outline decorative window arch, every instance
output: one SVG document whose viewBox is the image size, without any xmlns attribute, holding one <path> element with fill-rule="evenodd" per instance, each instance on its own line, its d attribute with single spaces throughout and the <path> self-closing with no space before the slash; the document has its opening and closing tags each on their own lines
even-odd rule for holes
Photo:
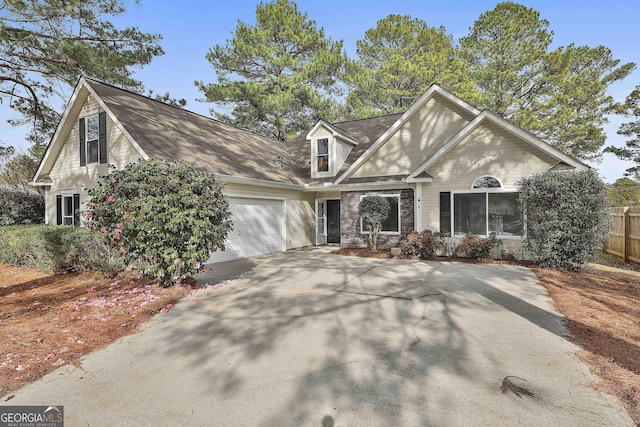
<svg viewBox="0 0 640 427">
<path fill-rule="evenodd" d="M 502 183 L 496 178 L 487 174 L 476 179 L 471 186 L 471 190 L 499 189 L 503 188 Z"/>
</svg>

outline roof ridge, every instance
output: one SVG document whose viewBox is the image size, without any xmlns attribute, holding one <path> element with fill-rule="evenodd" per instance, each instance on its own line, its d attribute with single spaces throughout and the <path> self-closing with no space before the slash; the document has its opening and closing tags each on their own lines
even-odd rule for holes
<svg viewBox="0 0 640 427">
<path fill-rule="evenodd" d="M 167 107 L 171 108 L 210 120 L 220 124 L 234 128 L 257 136 L 264 139 L 284 145 L 286 145 L 285 143 L 274 138 L 265 136 L 251 130 L 234 125 L 187 109 L 175 106 L 159 100 L 114 85 L 91 77 L 81 76 L 86 80 L 92 81 L 92 82 L 104 85 L 114 89 L 122 91 L 160 104 Z"/>
<path fill-rule="evenodd" d="M 346 120 L 339 122 L 334 122 L 336 123 L 328 122 L 338 127 L 337 125 L 339 124 L 348 123 L 367 120 L 383 118 L 388 117 L 395 115 L 401 115 L 405 113 L 403 112 L 396 112 L 398 113 L 393 113 L 385 114 L 377 116 L 366 117 L 364 118 L 359 118 L 350 120 Z"/>
</svg>

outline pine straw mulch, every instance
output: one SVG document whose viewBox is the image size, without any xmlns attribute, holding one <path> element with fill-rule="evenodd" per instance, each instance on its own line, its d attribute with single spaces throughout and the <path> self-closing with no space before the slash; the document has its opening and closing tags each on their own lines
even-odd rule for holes
<svg viewBox="0 0 640 427">
<path fill-rule="evenodd" d="M 572 272 L 535 268 L 534 272 L 553 300 L 556 308 L 567 320 L 567 326 L 573 336 L 573 340 L 583 348 L 578 353 L 578 357 L 591 366 L 592 371 L 604 380 L 601 384 L 595 384 L 596 388 L 618 397 L 624 404 L 635 423 L 640 425 L 640 273 L 632 270 L 620 270 L 606 269 L 593 264 L 588 270 L 580 272 Z"/>
<path fill-rule="evenodd" d="M 582 348 L 577 354 L 580 359 L 591 366 L 592 371 L 602 379 L 601 383 L 594 385 L 597 389 L 616 396 L 622 401 L 635 423 L 640 425 L 640 266 L 614 261 L 605 255 L 598 261 L 604 264 L 592 264 L 585 271 L 574 272 L 537 268 L 533 262 L 489 260 L 485 261 L 465 258 L 438 258 L 443 261 L 453 261 L 471 263 L 505 263 L 523 265 L 532 269 L 553 300 L 555 308 L 567 319 L 567 326 L 573 337 L 574 342 Z M 365 249 L 340 248 L 331 253 L 352 256 L 372 256 L 378 258 L 391 258 L 390 250 L 381 250 L 374 254 Z"/>
<path fill-rule="evenodd" d="M 173 308 L 173 304 L 190 292 L 190 286 L 159 287 L 148 278 L 129 273 L 109 279 L 93 273 L 44 273 L 33 269 L 13 267 L 7 264 L 0 264 L 0 323 L 2 327 L 2 338 L 0 342 L 0 398 L 5 402 L 12 397 L 11 393 L 66 364 L 78 365 L 82 356 L 99 349 L 126 335 L 134 333 L 141 325 L 159 312 L 166 312 Z"/>
</svg>

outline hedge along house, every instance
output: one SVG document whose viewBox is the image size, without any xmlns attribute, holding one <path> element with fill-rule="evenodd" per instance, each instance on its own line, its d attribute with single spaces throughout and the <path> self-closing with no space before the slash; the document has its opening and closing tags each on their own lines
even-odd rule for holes
<svg viewBox="0 0 640 427">
<path fill-rule="evenodd" d="M 382 247 L 395 245 L 411 230 L 432 229 L 461 235 L 470 232 L 482 235 L 495 231 L 514 251 L 520 249 L 523 231 L 519 218 L 515 185 L 520 177 L 550 169 L 586 169 L 583 164 L 490 112 L 481 112 L 435 84 L 404 113 L 332 124 L 321 120 L 307 133 L 286 144 L 91 79 L 80 78 L 32 182 L 45 188 L 46 224 L 80 225 L 79 211 L 88 199 L 86 190 L 95 186 L 99 177 L 141 159 L 159 158 L 185 160 L 210 169 L 225 183 L 235 227 L 228 239 L 226 251 L 214 254 L 211 262 L 263 254 L 311 245 L 338 244 L 345 246 L 364 246 L 367 236 L 358 217 L 357 206 L 363 197 L 376 193 L 388 198 L 393 210 L 383 225 L 379 241 Z"/>
</svg>

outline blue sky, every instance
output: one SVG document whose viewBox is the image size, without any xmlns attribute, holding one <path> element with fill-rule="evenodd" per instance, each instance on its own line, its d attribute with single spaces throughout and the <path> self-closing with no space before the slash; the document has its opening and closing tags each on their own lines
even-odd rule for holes
<svg viewBox="0 0 640 427">
<path fill-rule="evenodd" d="M 127 13 L 113 20 L 119 27 L 137 25 L 142 31 L 161 34 L 163 38 L 161 44 L 166 53 L 141 70 L 136 70 L 135 76 L 156 93 L 170 92 L 172 96 L 187 99 L 187 109 L 207 115 L 212 105 L 196 101 L 201 96 L 194 85 L 194 80 L 215 81 L 215 75 L 205 56 L 208 50 L 217 44 L 223 44 L 231 37 L 239 19 L 246 23 L 255 23 L 255 10 L 258 0 L 211 1 L 197 0 L 141 0 L 140 6 L 130 0 Z M 470 1 L 403 0 L 399 1 L 361 0 L 329 0 L 319 1 L 301 0 L 296 2 L 299 8 L 324 29 L 327 36 L 335 40 L 342 39 L 349 56 L 355 57 L 356 41 L 362 37 L 367 29 L 374 27 L 377 21 L 392 13 L 407 15 L 425 20 L 430 26 L 443 26 L 456 40 L 465 35 L 481 13 L 494 9 L 497 2 L 480 0 Z M 611 49 L 615 58 L 624 62 L 640 62 L 640 50 L 637 45 L 640 38 L 640 0 L 615 0 L 607 2 L 600 0 L 565 0 L 520 2 L 536 10 L 550 23 L 549 28 L 554 31 L 554 47 L 572 43 L 591 46 L 604 45 Z M 11 127 L 5 120 L 17 116 L 4 104 L 0 104 L 0 139 L 4 144 L 27 148 L 23 138 L 25 129 Z M 607 154 L 600 164 L 594 164 L 609 183 L 623 175 L 625 169 L 631 165 Z M 626 80 L 611 87 L 608 93 L 617 100 L 623 100 L 640 81 L 640 71 L 636 70 Z M 613 117 L 606 129 L 608 137 L 607 144 L 624 145 L 624 139 L 615 133 L 623 119 Z"/>
</svg>

